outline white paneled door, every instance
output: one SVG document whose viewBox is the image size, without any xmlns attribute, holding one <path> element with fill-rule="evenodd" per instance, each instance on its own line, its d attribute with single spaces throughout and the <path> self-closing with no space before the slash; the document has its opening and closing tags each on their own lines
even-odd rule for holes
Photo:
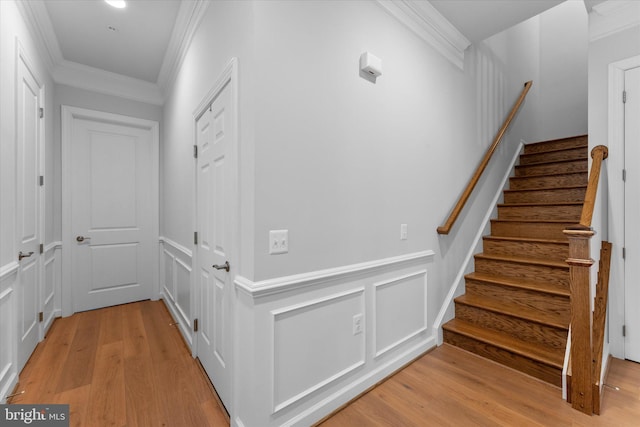
<svg viewBox="0 0 640 427">
<path fill-rule="evenodd" d="M 18 242 L 19 277 L 17 290 L 18 306 L 18 333 L 19 337 L 18 356 L 18 369 L 22 369 L 40 339 L 39 312 L 41 307 L 40 296 L 40 258 L 39 247 L 42 242 L 41 211 L 42 204 L 41 189 L 39 182 L 41 154 L 41 136 L 42 128 L 40 115 L 42 88 L 32 73 L 24 58 L 20 55 L 17 70 L 16 115 L 17 171 L 17 230 L 16 235 Z"/>
<path fill-rule="evenodd" d="M 625 90 L 626 94 L 625 113 L 625 165 L 627 180 L 625 186 L 625 247 L 626 251 L 625 270 L 625 323 L 626 327 L 625 346 L 625 358 L 640 362 L 640 302 L 640 225 L 638 221 L 640 217 L 640 66 L 629 70 L 625 71 Z"/>
<path fill-rule="evenodd" d="M 157 259 L 158 224 L 157 123 L 117 115 L 64 107 L 65 145 L 63 156 L 66 160 L 64 170 L 66 186 L 63 190 L 66 202 L 64 238 L 71 258 L 68 270 L 73 301 L 73 312 L 93 309 L 146 299 L 155 298 Z"/>
<path fill-rule="evenodd" d="M 233 163 L 230 159 L 235 139 L 233 122 L 234 118 L 231 100 L 231 86 L 228 82 L 216 95 L 210 106 L 197 120 L 197 195 L 198 241 L 197 245 L 199 290 L 200 294 L 200 330 L 198 336 L 197 355 L 210 378 L 223 403 L 230 410 L 231 389 L 230 354 L 232 342 L 230 334 L 231 316 L 230 307 L 232 296 L 232 278 L 235 266 L 231 258 L 232 248 L 232 229 L 234 222 L 231 217 L 233 194 Z"/>
</svg>

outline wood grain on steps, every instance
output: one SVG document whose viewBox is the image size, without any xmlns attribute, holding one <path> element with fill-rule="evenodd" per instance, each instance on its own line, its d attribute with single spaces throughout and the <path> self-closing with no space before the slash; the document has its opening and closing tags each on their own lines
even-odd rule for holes
<svg viewBox="0 0 640 427">
<path fill-rule="evenodd" d="M 586 190 L 586 185 L 581 185 L 577 186 L 560 187 L 517 190 L 504 190 L 504 203 L 508 204 L 519 203 L 549 203 L 556 202 L 560 203 L 567 202 L 583 202 Z"/>
<path fill-rule="evenodd" d="M 542 175 L 554 173 L 584 172 L 588 172 L 588 160 L 586 159 L 561 161 L 555 162 L 544 162 L 535 164 L 523 165 L 515 165 L 515 176 L 523 176 Z"/>
<path fill-rule="evenodd" d="M 549 151 L 530 153 L 524 153 L 520 155 L 520 165 L 535 164 L 544 162 L 545 163 L 569 160 L 580 160 L 588 157 L 588 146 L 583 147 L 565 149 L 561 149 Z"/>
<path fill-rule="evenodd" d="M 493 236 L 516 237 L 534 238 L 555 239 L 561 240 L 566 238 L 563 232 L 564 229 L 576 225 L 576 221 L 554 220 L 543 220 L 545 221 L 536 220 L 501 219 L 491 220 L 491 233 Z"/>
<path fill-rule="evenodd" d="M 571 222 L 578 223 L 580 219 L 582 208 L 582 202 L 570 202 L 568 203 L 526 203 L 498 204 L 498 219 L 535 220 L 561 220 Z"/>
<path fill-rule="evenodd" d="M 443 326 L 444 335 L 446 342 L 515 369 L 559 387 L 561 383 L 561 376 L 563 360 L 563 356 L 544 347 L 490 330 L 484 329 L 458 319 L 454 319 Z"/>
<path fill-rule="evenodd" d="M 518 254 L 523 257 L 542 259 L 548 259 L 563 262 L 568 258 L 568 241 L 565 237 L 561 240 L 534 238 L 504 237 L 496 236 L 484 236 L 483 241 L 484 253 L 496 255 L 508 255 Z"/>
<path fill-rule="evenodd" d="M 550 188 L 583 185 L 587 185 L 588 181 L 588 174 L 586 171 L 582 172 L 556 173 L 541 175 L 510 177 L 510 189 L 515 190 L 524 189 Z"/>
<path fill-rule="evenodd" d="M 475 271 L 479 273 L 490 274 L 499 274 L 504 277 L 528 280 L 536 280 L 549 282 L 555 286 L 564 287 L 568 289 L 569 283 L 569 266 L 565 263 L 555 261 L 499 255 L 483 254 L 474 255 Z"/>
<path fill-rule="evenodd" d="M 581 136 L 571 137 L 539 142 L 526 144 L 524 147 L 524 153 L 528 154 L 537 152 L 552 151 L 560 149 L 564 149 L 580 147 L 588 147 L 588 138 L 586 134 Z"/>
</svg>

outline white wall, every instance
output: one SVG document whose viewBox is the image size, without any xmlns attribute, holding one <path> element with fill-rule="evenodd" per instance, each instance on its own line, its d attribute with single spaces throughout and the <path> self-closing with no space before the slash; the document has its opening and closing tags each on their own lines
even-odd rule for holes
<svg viewBox="0 0 640 427">
<path fill-rule="evenodd" d="M 615 32 L 607 36 L 594 39 L 589 43 L 589 143 L 590 147 L 604 145 L 609 147 L 609 158 L 604 162 L 603 173 L 592 224 L 598 233 L 592 241 L 592 252 L 599 250 L 600 240 L 608 240 L 612 242 L 612 256 L 608 318 L 608 340 L 605 344 L 605 358 L 609 348 L 612 355 L 619 358 L 624 358 L 624 339 L 621 332 L 625 322 L 624 275 L 624 262 L 622 256 L 622 248 L 624 244 L 624 188 L 621 177 L 625 162 L 624 153 L 624 144 L 621 140 L 619 130 L 609 126 L 614 108 L 610 102 L 610 96 L 620 101 L 620 93 L 610 93 L 610 82 L 614 75 L 610 70 L 610 65 L 640 55 L 640 24 L 622 31 Z M 616 16 L 604 17 L 592 12 L 590 16 L 590 27 L 615 26 Z M 592 271 L 592 282 L 595 282 L 594 275 L 596 271 Z"/>
<path fill-rule="evenodd" d="M 45 111 L 53 111 L 53 83 L 45 66 L 38 56 L 38 51 L 23 19 L 14 1 L 0 1 L 0 201 L 0 339 L 2 349 L 0 353 L 0 402 L 13 387 L 17 378 L 17 324 L 14 317 L 18 315 L 16 291 L 19 287 L 17 269 L 17 255 L 18 249 L 15 232 L 16 226 L 15 206 L 16 202 L 16 131 L 15 127 L 16 63 L 16 47 L 19 42 L 44 88 L 44 101 Z M 52 116 L 45 113 L 44 131 L 45 135 L 45 176 L 49 175 L 53 162 L 53 153 L 49 146 L 52 140 L 53 126 Z M 52 187 L 45 185 L 45 224 L 50 224 L 53 210 Z M 51 307 L 47 311 L 48 323 L 53 313 Z"/>
</svg>

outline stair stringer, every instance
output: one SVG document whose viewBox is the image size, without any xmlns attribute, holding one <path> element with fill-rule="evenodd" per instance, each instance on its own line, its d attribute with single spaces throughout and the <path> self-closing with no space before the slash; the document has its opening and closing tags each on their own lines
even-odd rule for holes
<svg viewBox="0 0 640 427">
<path fill-rule="evenodd" d="M 506 170 L 489 207 L 473 240 L 459 270 L 450 286 L 447 294 L 433 325 L 433 335 L 436 339 L 438 347 L 443 344 L 443 332 L 442 325 L 455 317 L 455 308 L 454 299 L 464 293 L 465 275 L 471 273 L 474 269 L 474 254 L 482 251 L 482 237 L 490 234 L 490 220 L 497 217 L 497 205 L 503 195 L 503 191 L 507 188 L 509 179 L 520 156 L 523 152 L 526 141 L 521 139 L 512 159 L 507 166 Z M 440 239 L 446 238 L 446 235 L 439 235 Z"/>
</svg>

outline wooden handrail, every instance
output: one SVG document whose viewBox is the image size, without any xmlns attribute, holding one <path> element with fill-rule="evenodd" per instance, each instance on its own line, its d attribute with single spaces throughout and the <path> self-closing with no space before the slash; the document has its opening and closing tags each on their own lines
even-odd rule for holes
<svg viewBox="0 0 640 427">
<path fill-rule="evenodd" d="M 593 214 L 598 187 L 602 161 L 608 157 L 608 150 L 606 146 L 598 145 L 592 149 L 591 154 L 593 160 L 583 206 L 580 222 L 580 226 L 587 228 L 591 227 L 591 223 Z"/>
<path fill-rule="evenodd" d="M 448 234 L 456 221 L 470 195 L 477 184 L 482 174 L 503 137 L 525 98 L 533 82 L 529 81 L 524 84 L 524 88 L 504 123 L 498 132 L 492 144 L 487 151 L 485 155 L 458 201 L 444 224 L 436 229 L 439 234 Z"/>
</svg>

